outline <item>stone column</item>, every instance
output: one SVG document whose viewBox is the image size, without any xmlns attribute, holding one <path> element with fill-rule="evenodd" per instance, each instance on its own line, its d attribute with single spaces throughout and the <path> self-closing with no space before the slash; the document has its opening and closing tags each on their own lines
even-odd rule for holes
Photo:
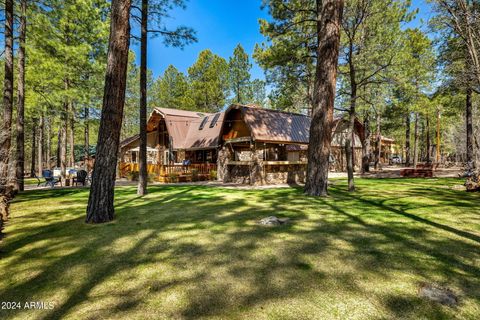
<svg viewBox="0 0 480 320">
<path fill-rule="evenodd" d="M 255 144 L 253 149 L 252 152 L 252 164 L 250 167 L 250 184 L 255 185 L 261 185 L 265 184 L 264 170 L 263 159 L 262 152 L 263 154 L 263 149 L 257 149 L 257 145 Z"/>
<path fill-rule="evenodd" d="M 227 182 L 231 182 L 230 171 L 229 173 L 227 162 L 232 159 L 233 154 L 228 146 L 224 145 L 218 152 L 217 161 L 217 180 L 220 181 Z"/>
</svg>

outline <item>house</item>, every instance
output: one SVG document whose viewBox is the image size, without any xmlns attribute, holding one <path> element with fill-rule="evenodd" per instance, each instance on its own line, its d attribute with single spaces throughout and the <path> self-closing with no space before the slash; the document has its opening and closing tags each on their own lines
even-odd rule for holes
<svg viewBox="0 0 480 320">
<path fill-rule="evenodd" d="M 147 163 L 152 164 L 160 164 L 164 165 L 173 164 L 180 164 L 185 160 L 190 160 L 191 163 L 216 163 L 217 159 L 217 150 L 220 145 L 220 132 L 224 113 L 220 113 L 212 114 L 165 108 L 155 108 L 148 119 L 147 126 Z M 120 158 L 122 162 L 127 162 L 138 163 L 139 138 L 139 134 L 126 139 L 120 143 Z"/>
<path fill-rule="evenodd" d="M 295 183 L 304 182 L 306 170 L 310 123 L 311 119 L 306 115 L 242 105 L 232 105 L 225 112 L 222 134 L 222 146 L 218 158 L 218 177 L 225 182 L 231 182 L 256 184 Z M 344 140 L 346 136 L 347 121 L 337 117 L 334 122 L 332 148 L 331 169 L 342 169 L 344 149 Z M 363 136 L 363 128 L 360 122 L 355 121 L 354 144 L 359 165 L 361 161 L 361 140 Z"/>
<path fill-rule="evenodd" d="M 165 108 L 154 108 L 147 122 L 147 172 L 154 175 L 161 182 L 183 182 L 195 175 L 196 179 L 209 179 L 216 170 L 217 154 L 220 143 L 220 132 L 223 121 L 223 113 L 212 114 Z M 139 134 L 126 139 L 120 143 L 120 152 L 119 175 L 124 178 L 129 172 L 138 171 Z M 185 163 L 190 164 L 185 167 Z"/>
<path fill-rule="evenodd" d="M 310 123 L 311 119 L 306 115 L 269 109 L 264 109 L 256 106 L 233 104 L 224 112 L 212 114 L 164 108 L 155 108 L 147 122 L 147 152 L 148 172 L 156 174 L 160 181 L 177 181 L 172 179 L 178 176 L 178 180 L 189 179 L 194 175 L 207 176 L 211 177 L 215 174 L 220 181 L 254 184 L 264 184 L 301 182 L 305 180 Z M 345 141 L 349 122 L 341 118 L 336 118 L 332 129 L 333 133 L 330 161 L 330 170 L 335 171 L 345 171 Z M 137 171 L 139 137 L 137 135 L 122 141 L 120 155 L 121 162 L 120 171 Z M 362 124 L 355 119 L 352 147 L 354 151 L 354 165 L 359 168 L 361 164 L 361 150 L 364 132 Z"/>
</svg>

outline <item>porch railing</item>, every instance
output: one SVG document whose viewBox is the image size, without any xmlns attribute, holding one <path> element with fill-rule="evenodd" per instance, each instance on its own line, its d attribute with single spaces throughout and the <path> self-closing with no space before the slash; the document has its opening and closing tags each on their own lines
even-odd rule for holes
<svg viewBox="0 0 480 320">
<path fill-rule="evenodd" d="M 183 165 L 179 164 L 167 165 L 151 164 L 147 164 L 147 174 L 154 174 L 160 177 L 164 177 L 174 175 L 182 176 L 183 175 L 191 175 L 195 170 L 197 175 L 210 175 L 212 170 L 217 170 L 217 164 L 203 163 L 201 164 L 197 164 Z M 119 168 L 121 177 L 126 177 L 129 172 L 139 172 L 139 163 L 120 163 Z"/>
</svg>

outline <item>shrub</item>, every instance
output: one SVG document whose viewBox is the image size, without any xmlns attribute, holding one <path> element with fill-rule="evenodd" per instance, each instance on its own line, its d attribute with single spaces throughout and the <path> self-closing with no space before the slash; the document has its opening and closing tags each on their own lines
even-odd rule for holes
<svg viewBox="0 0 480 320">
<path fill-rule="evenodd" d="M 193 182 L 198 181 L 199 181 L 199 176 L 198 169 L 192 169 L 192 180 Z"/>
<path fill-rule="evenodd" d="M 126 173 L 127 180 L 132 181 L 138 181 L 139 177 L 139 172 L 137 171 L 130 171 Z"/>
<path fill-rule="evenodd" d="M 217 178 L 217 171 L 215 170 L 211 170 L 210 173 L 210 180 L 216 180 Z"/>
<path fill-rule="evenodd" d="M 178 180 L 179 178 L 177 173 L 170 173 L 168 176 L 169 181 L 170 183 L 174 183 L 178 182 Z"/>
<path fill-rule="evenodd" d="M 147 177 L 147 181 L 150 183 L 152 183 L 156 180 L 157 176 L 157 175 L 153 173 L 149 173 Z"/>
</svg>

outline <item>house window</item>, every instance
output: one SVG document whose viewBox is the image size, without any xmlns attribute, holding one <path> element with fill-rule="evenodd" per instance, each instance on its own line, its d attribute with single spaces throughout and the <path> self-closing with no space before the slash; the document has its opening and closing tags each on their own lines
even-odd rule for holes
<svg viewBox="0 0 480 320">
<path fill-rule="evenodd" d="M 268 161 L 286 161 L 287 159 L 287 153 L 285 145 L 282 145 L 278 144 L 280 145 L 275 145 L 267 146 L 266 150 L 265 151 L 265 160 Z"/>
<path fill-rule="evenodd" d="M 288 152 L 287 160 L 290 161 L 299 161 L 300 159 L 300 153 L 297 151 L 293 151 L 295 152 Z"/>
</svg>

